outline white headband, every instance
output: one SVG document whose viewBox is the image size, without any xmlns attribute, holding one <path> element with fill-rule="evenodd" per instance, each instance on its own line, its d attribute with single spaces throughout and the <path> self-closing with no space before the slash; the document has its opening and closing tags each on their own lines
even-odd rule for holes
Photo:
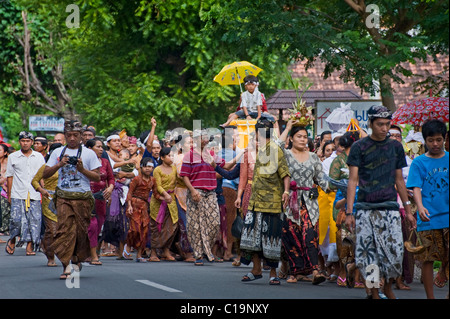
<svg viewBox="0 0 450 319">
<path fill-rule="evenodd" d="M 111 135 L 107 137 L 106 141 L 108 142 L 113 139 L 120 139 L 120 136 L 118 135 Z"/>
<path fill-rule="evenodd" d="M 391 134 L 400 134 L 401 136 L 401 132 L 399 130 L 395 129 L 390 129 L 389 132 Z"/>
</svg>

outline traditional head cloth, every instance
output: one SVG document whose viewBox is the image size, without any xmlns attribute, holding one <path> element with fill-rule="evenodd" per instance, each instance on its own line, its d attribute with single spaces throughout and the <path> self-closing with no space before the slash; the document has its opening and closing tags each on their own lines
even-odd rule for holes
<svg viewBox="0 0 450 319">
<path fill-rule="evenodd" d="M 19 140 L 24 139 L 29 139 L 33 140 L 33 134 L 29 132 L 25 131 L 21 131 L 19 134 Z"/>
<path fill-rule="evenodd" d="M 115 134 L 108 136 L 106 140 L 106 142 L 108 142 L 113 139 L 121 139 L 119 135 Z"/>
<path fill-rule="evenodd" d="M 96 134 L 96 131 L 94 127 L 92 126 L 84 126 L 83 129 L 85 131 L 89 131 L 93 133 L 95 137 Z"/>
<path fill-rule="evenodd" d="M 46 137 L 41 136 L 37 136 L 34 140 L 36 143 L 36 141 L 41 142 L 41 144 L 45 145 L 48 144 L 48 141 Z"/>
<path fill-rule="evenodd" d="M 127 134 L 125 129 L 123 129 L 119 134 L 119 138 L 121 139 Z"/>
<path fill-rule="evenodd" d="M 82 132 L 83 130 L 81 123 L 82 122 L 80 122 L 76 120 L 66 120 L 64 124 L 64 132 L 71 132 L 75 131 L 78 132 Z"/>
<path fill-rule="evenodd" d="M 129 136 L 128 139 L 130 144 L 137 144 L 137 138 L 133 136 Z"/>
<path fill-rule="evenodd" d="M 387 107 L 386 107 L 382 105 L 375 105 L 370 107 L 367 113 L 368 115 L 369 120 L 373 120 L 377 118 L 390 119 L 388 120 L 392 119 L 392 114 Z"/>
</svg>

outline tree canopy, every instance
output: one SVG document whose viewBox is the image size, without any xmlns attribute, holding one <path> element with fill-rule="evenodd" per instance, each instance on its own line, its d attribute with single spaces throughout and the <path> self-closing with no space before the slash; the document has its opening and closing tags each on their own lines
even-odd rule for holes
<svg viewBox="0 0 450 319">
<path fill-rule="evenodd" d="M 324 77 L 338 70 L 343 81 L 352 81 L 364 91 L 371 93 L 380 90 L 384 102 L 392 108 L 392 82 L 402 82 L 400 75 L 409 76 L 411 72 L 401 66 L 401 62 L 410 62 L 448 53 L 448 1 L 429 1 L 384 0 L 372 1 L 370 6 L 361 0 L 317 0 L 307 1 L 277 0 L 233 1 L 217 0 L 167 1 L 109 0 L 11 0 L 0 2 L 0 121 L 11 137 L 27 124 L 27 116 L 34 114 L 50 114 L 68 117 L 80 117 L 84 123 L 95 126 L 100 135 L 115 129 L 126 129 L 129 134 L 138 135 L 149 128 L 151 116 L 159 119 L 158 135 L 168 128 L 183 127 L 192 128 L 192 120 L 201 118 L 204 126 L 215 126 L 224 121 L 237 105 L 240 93 L 239 86 L 221 86 L 212 79 L 227 64 L 244 59 L 264 69 L 258 76 L 261 80 L 260 90 L 269 96 L 277 90 L 290 87 L 285 75 L 292 62 L 306 58 L 308 68 L 318 60 L 325 61 Z M 79 27 L 72 28 L 70 24 L 73 13 L 68 5 L 75 5 L 79 10 Z"/>
</svg>

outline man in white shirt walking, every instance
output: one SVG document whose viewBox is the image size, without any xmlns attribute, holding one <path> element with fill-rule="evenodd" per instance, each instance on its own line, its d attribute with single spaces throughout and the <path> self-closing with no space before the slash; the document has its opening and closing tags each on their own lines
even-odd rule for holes
<svg viewBox="0 0 450 319">
<path fill-rule="evenodd" d="M 42 217 L 41 208 L 41 195 L 32 187 L 31 182 L 36 173 L 41 166 L 45 164 L 44 157 L 39 153 L 32 150 L 33 140 L 33 134 L 23 131 L 19 135 L 19 143 L 21 147 L 20 151 L 12 153 L 8 158 L 6 174 L 8 187 L 8 197 L 11 207 L 10 238 L 5 248 L 7 253 L 11 255 L 15 252 L 15 247 L 21 247 L 27 241 L 26 255 L 35 255 L 34 250 L 38 248 L 40 242 L 41 222 Z M 18 235 L 20 238 L 18 243 L 15 242 Z"/>
</svg>

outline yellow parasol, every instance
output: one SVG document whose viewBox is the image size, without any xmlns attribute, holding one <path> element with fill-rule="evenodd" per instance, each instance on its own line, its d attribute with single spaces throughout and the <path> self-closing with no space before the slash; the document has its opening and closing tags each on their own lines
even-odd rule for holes
<svg viewBox="0 0 450 319">
<path fill-rule="evenodd" d="M 214 77 L 214 81 L 218 83 L 222 86 L 229 85 L 239 85 L 242 93 L 241 84 L 244 78 L 248 75 L 253 75 L 255 76 L 260 73 L 262 69 L 246 61 L 241 61 L 239 62 L 234 62 L 223 67 L 221 71 Z"/>
</svg>

